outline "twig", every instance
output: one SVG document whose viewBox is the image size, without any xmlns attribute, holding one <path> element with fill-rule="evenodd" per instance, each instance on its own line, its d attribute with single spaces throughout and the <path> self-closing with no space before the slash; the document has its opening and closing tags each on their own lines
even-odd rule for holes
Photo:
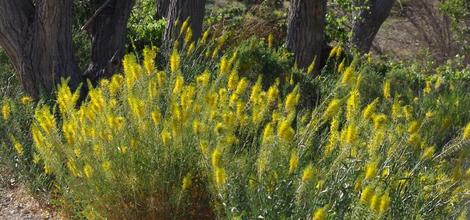
<svg viewBox="0 0 470 220">
<path fill-rule="evenodd" d="M 111 1 L 112 0 L 108 0 L 96 10 L 92 17 L 89 18 L 91 19 L 88 19 L 84 26 L 82 26 L 80 30 L 83 31 L 87 29 L 88 29 L 88 27 L 94 20 L 104 9 Z"/>
</svg>

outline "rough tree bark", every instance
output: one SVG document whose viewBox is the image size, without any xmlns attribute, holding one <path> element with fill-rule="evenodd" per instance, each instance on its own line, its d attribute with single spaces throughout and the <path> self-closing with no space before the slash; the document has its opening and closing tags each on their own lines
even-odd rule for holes
<svg viewBox="0 0 470 220">
<path fill-rule="evenodd" d="M 164 18 L 166 18 L 168 14 L 168 9 L 170 4 L 170 0 L 157 0 L 156 11 L 156 19 L 158 20 Z"/>
<path fill-rule="evenodd" d="M 318 70 L 320 61 L 324 38 L 324 33 L 326 9 L 326 0 L 292 0 L 289 11 L 287 36 L 286 40 L 287 48 L 294 54 L 297 65 L 301 68 L 307 68 L 315 59 L 316 61 L 315 66 Z"/>
<path fill-rule="evenodd" d="M 179 33 L 180 26 L 182 22 L 189 18 L 189 26 L 192 30 L 193 35 L 192 38 L 194 42 L 201 36 L 203 20 L 204 16 L 205 8 L 205 4 L 206 0 L 171 0 L 168 11 L 168 23 L 163 37 L 165 48 L 169 48 L 173 40 L 178 37 Z M 179 21 L 180 24 L 174 25 L 176 21 Z"/>
<path fill-rule="evenodd" d="M 75 89 L 81 81 L 77 65 L 73 57 L 72 42 L 72 0 L 57 0 L 37 1 L 34 5 L 31 0 L 0 0 L 0 44 L 6 51 L 13 65 L 19 74 L 23 86 L 27 94 L 34 98 L 38 98 L 40 93 L 45 93 L 50 94 L 61 78 L 70 78 L 70 86 Z"/>
<path fill-rule="evenodd" d="M 120 67 L 120 63 L 125 52 L 125 45 L 127 33 L 127 25 L 131 10 L 134 4 L 134 0 L 97 0 L 93 1 L 95 13 L 89 20 L 82 29 L 86 29 L 90 35 L 92 40 L 91 62 L 83 75 L 92 82 L 96 83 L 100 79 L 109 77 L 118 71 Z"/>
<path fill-rule="evenodd" d="M 353 32 L 351 42 L 353 46 L 361 53 L 368 53 L 372 45 L 374 39 L 381 26 L 386 19 L 389 15 L 392 8 L 396 0 L 369 0 L 364 3 L 359 3 L 364 9 L 359 12 L 359 18 L 353 25 Z"/>
<path fill-rule="evenodd" d="M 26 93 L 34 98 L 39 98 L 41 93 L 48 95 L 52 93 L 61 78 L 70 78 L 69 85 L 72 89 L 76 89 L 84 79 L 74 59 L 72 43 L 72 21 L 73 17 L 72 6 L 73 0 L 43 0 L 39 1 L 27 0 L 0 0 L 0 46 L 5 49 L 19 76 Z M 85 78 L 95 83 L 101 78 L 110 76 L 116 72 L 120 66 L 120 61 L 125 51 L 125 46 L 127 23 L 134 0 L 93 0 L 96 10 L 94 14 L 84 27 L 89 32 L 92 39 L 92 49 L 91 62 L 85 73 Z"/>
</svg>

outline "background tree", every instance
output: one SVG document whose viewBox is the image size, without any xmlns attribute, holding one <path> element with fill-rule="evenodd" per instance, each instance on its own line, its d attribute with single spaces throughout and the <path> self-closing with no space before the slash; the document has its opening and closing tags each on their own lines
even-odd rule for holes
<svg viewBox="0 0 470 220">
<path fill-rule="evenodd" d="M 171 0 L 168 11 L 168 21 L 163 40 L 164 44 L 167 49 L 171 44 L 174 38 L 178 37 L 181 24 L 186 20 L 189 19 L 189 26 L 192 31 L 192 38 L 194 42 L 201 36 L 203 20 L 204 19 L 205 7 L 206 0 Z M 174 22 L 179 21 L 178 24 Z"/>
<path fill-rule="evenodd" d="M 315 66 L 318 68 L 320 60 L 322 48 L 324 44 L 324 35 L 326 8 L 326 0 L 292 0 L 289 11 L 287 35 L 286 39 L 287 47 L 294 54 L 298 67 L 305 68 L 309 66 L 317 56 Z"/>
<path fill-rule="evenodd" d="M 376 35 L 384 21 L 387 19 L 394 4 L 396 0 L 369 0 L 365 1 L 356 1 L 356 7 L 363 9 L 359 11 L 358 17 L 355 21 L 353 25 L 352 32 L 351 44 L 361 53 L 368 53 L 371 47 Z"/>
<path fill-rule="evenodd" d="M 56 84 L 60 82 L 60 78 L 70 78 L 70 86 L 74 89 L 83 81 L 83 77 L 74 58 L 72 38 L 73 0 L 49 0 L 45 1 L 21 0 L 16 1 L 0 0 L 0 46 L 6 50 L 8 56 L 19 75 L 25 92 L 34 98 L 38 98 L 40 93 L 51 94 Z M 127 20 L 134 0 L 97 0 L 92 2 L 96 10 L 83 28 L 89 31 L 92 41 L 92 50 L 91 63 L 84 76 L 95 83 L 99 78 L 108 76 L 115 71 L 124 52 Z"/>
<path fill-rule="evenodd" d="M 170 0 L 156 0 L 156 17 L 157 21 L 159 19 L 166 18 L 168 14 L 168 9 L 170 4 Z"/>
</svg>

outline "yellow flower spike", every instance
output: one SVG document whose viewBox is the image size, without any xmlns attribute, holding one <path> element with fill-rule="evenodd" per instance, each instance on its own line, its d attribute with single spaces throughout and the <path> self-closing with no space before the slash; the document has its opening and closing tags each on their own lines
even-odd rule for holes
<svg viewBox="0 0 470 220">
<path fill-rule="evenodd" d="M 345 59 L 342 60 L 342 61 L 338 66 L 337 70 L 339 73 L 343 73 L 345 70 Z"/>
<path fill-rule="evenodd" d="M 166 80 L 166 76 L 165 72 L 161 71 L 157 73 L 157 77 L 158 87 L 164 87 L 165 85 Z"/>
<path fill-rule="evenodd" d="M 80 174 L 76 166 L 74 161 L 70 160 L 67 163 L 67 167 L 71 173 L 74 177 L 79 177 L 80 175 Z"/>
<path fill-rule="evenodd" d="M 144 51 L 143 49 L 144 61 L 144 66 L 146 71 L 148 75 L 153 74 L 155 70 L 155 59 L 157 54 L 157 50 L 154 48 L 145 47 Z"/>
<path fill-rule="evenodd" d="M 390 80 L 386 80 L 383 85 L 383 95 L 385 99 L 390 100 L 391 98 L 391 84 Z"/>
<path fill-rule="evenodd" d="M 269 143 L 269 139 L 270 141 L 274 133 L 273 123 L 272 125 L 272 123 L 268 123 L 264 129 L 263 132 L 263 137 L 262 141 L 264 145 L 265 144 Z"/>
<path fill-rule="evenodd" d="M 360 95 L 358 90 L 356 89 L 352 89 L 354 90 L 351 90 L 348 98 L 346 103 L 347 111 L 346 110 L 347 115 L 348 116 L 346 116 L 348 120 L 351 120 L 357 112 L 358 109 L 360 104 Z"/>
<path fill-rule="evenodd" d="M 109 172 L 111 169 L 111 162 L 107 160 L 105 161 L 103 161 L 101 165 L 102 168 L 104 172 Z"/>
<path fill-rule="evenodd" d="M 292 152 L 291 155 L 289 162 L 289 174 L 293 174 L 296 170 L 298 166 L 299 160 L 299 158 L 296 152 Z"/>
<path fill-rule="evenodd" d="M 432 158 L 432 155 L 433 157 L 435 151 L 435 147 L 433 146 L 425 148 L 420 158 L 422 160 L 427 160 L 431 158 Z"/>
<path fill-rule="evenodd" d="M 187 55 L 190 55 L 194 52 L 195 48 L 195 44 L 193 41 L 189 46 L 187 50 Z"/>
<path fill-rule="evenodd" d="M 354 192 L 359 192 L 359 191 L 362 187 L 362 179 L 358 178 L 355 182 L 354 188 Z"/>
<path fill-rule="evenodd" d="M 23 105 L 27 105 L 31 103 L 33 100 L 32 98 L 28 96 L 25 96 L 21 98 L 21 102 Z"/>
<path fill-rule="evenodd" d="M 172 73 L 176 73 L 179 70 L 180 66 L 180 56 L 176 48 L 174 48 L 172 54 L 170 56 L 170 69 Z"/>
<path fill-rule="evenodd" d="M 385 125 L 387 121 L 387 116 L 384 114 L 376 114 L 378 115 L 374 115 L 373 118 L 374 128 L 376 129 L 380 129 L 384 128 Z"/>
<path fill-rule="evenodd" d="M 190 28 L 192 27 L 188 27 L 185 34 L 184 40 L 184 44 L 187 45 L 192 41 L 193 33 L 192 29 Z"/>
<path fill-rule="evenodd" d="M 375 177 L 377 170 L 378 162 L 374 161 L 372 161 L 368 163 L 365 168 L 365 176 L 364 180 L 370 180 Z"/>
<path fill-rule="evenodd" d="M 11 115 L 11 106 L 9 102 L 7 101 L 5 101 L 2 106 L 2 116 L 5 121 L 9 120 L 9 119 Z"/>
<path fill-rule="evenodd" d="M 364 204 L 368 204 L 370 202 L 371 198 L 372 197 L 374 193 L 374 189 L 372 187 L 368 186 L 366 186 L 361 193 L 360 197 L 360 201 Z"/>
<path fill-rule="evenodd" d="M 314 169 L 312 164 L 309 164 L 303 171 L 301 180 L 303 184 L 310 182 L 308 181 L 312 180 L 314 173 Z"/>
<path fill-rule="evenodd" d="M 189 16 L 182 24 L 180 28 L 180 34 L 184 34 L 182 33 L 186 32 L 187 29 L 189 25 Z"/>
<path fill-rule="evenodd" d="M 322 118 L 326 119 L 326 120 L 331 118 L 332 117 L 337 114 L 340 108 L 340 100 L 338 99 L 333 99 L 329 104 L 324 113 L 323 114 Z"/>
<path fill-rule="evenodd" d="M 377 105 L 379 101 L 377 98 L 373 101 L 373 102 L 369 104 L 364 108 L 363 113 L 362 115 L 365 120 L 367 120 L 371 118 L 372 118 L 372 117 L 376 110 Z"/>
<path fill-rule="evenodd" d="M 347 67 L 343 74 L 343 76 L 341 80 L 341 83 L 344 85 L 350 84 L 352 81 L 354 77 L 354 67 L 350 66 L 348 67 Z"/>
<path fill-rule="evenodd" d="M 88 164 L 86 164 L 83 169 L 83 171 L 85 175 L 87 178 L 91 178 L 93 175 L 94 171 L 92 167 Z"/>
<path fill-rule="evenodd" d="M 15 137 L 11 135 L 10 138 L 14 148 L 19 156 L 23 156 L 24 152 L 24 150 L 23 146 Z"/>
<path fill-rule="evenodd" d="M 432 90 L 432 82 L 429 80 L 427 80 L 425 84 L 425 88 L 423 90 L 424 94 L 430 94 Z"/>
<path fill-rule="evenodd" d="M 196 77 L 196 81 L 198 86 L 204 87 L 209 83 L 210 79 L 210 74 L 208 70 L 205 70 L 203 73 Z"/>
<path fill-rule="evenodd" d="M 222 153 L 220 147 L 216 147 L 216 149 L 212 152 L 211 157 L 212 166 L 215 168 L 220 167 L 221 165 L 221 159 Z"/>
<path fill-rule="evenodd" d="M 351 124 L 347 127 L 345 135 L 343 143 L 344 142 L 349 144 L 353 144 L 357 139 L 358 133 L 358 129 L 355 125 Z"/>
<path fill-rule="evenodd" d="M 268 48 L 271 49 L 273 48 L 273 44 L 274 38 L 272 33 L 269 33 L 268 38 Z"/>
<path fill-rule="evenodd" d="M 279 94 L 279 90 L 277 86 L 278 85 L 273 85 L 268 89 L 267 96 L 269 105 L 270 104 L 274 102 L 278 99 Z"/>
<path fill-rule="evenodd" d="M 192 184 L 192 179 L 191 174 L 188 173 L 186 176 L 185 175 L 182 181 L 182 190 L 184 191 L 190 188 Z"/>
<path fill-rule="evenodd" d="M 245 78 L 246 77 L 242 78 L 239 82 L 235 91 L 235 94 L 241 95 L 242 94 L 245 92 L 248 86 L 249 81 Z"/>
<path fill-rule="evenodd" d="M 55 118 L 50 111 L 49 107 L 45 105 L 44 105 L 42 106 L 36 110 L 35 115 L 35 117 L 40 126 L 47 136 L 51 131 L 56 128 L 56 123 Z"/>
<path fill-rule="evenodd" d="M 384 214 L 390 207 L 391 201 L 390 197 L 388 193 L 385 193 L 385 194 L 381 196 L 380 200 L 379 211 L 380 214 Z"/>
<path fill-rule="evenodd" d="M 312 62 L 308 67 L 307 69 L 307 73 L 308 75 L 313 74 L 313 72 L 315 69 L 316 57 L 315 57 Z"/>
<path fill-rule="evenodd" d="M 470 139 L 470 122 L 469 122 L 464 129 L 463 134 L 463 139 L 466 140 Z"/>
<path fill-rule="evenodd" d="M 124 80 L 123 76 L 119 74 L 115 74 L 111 79 L 111 81 L 109 85 L 108 86 L 109 91 L 111 96 L 115 96 L 117 93 L 121 88 L 122 84 Z"/>
<path fill-rule="evenodd" d="M 278 128 L 278 135 L 280 139 L 286 142 L 291 142 L 293 139 L 295 135 L 295 130 L 291 127 L 291 123 L 289 120 L 285 120 L 281 122 Z"/>
<path fill-rule="evenodd" d="M 238 83 L 239 77 L 236 70 L 233 70 L 230 75 L 229 78 L 227 86 L 230 90 L 235 91 L 238 85 Z"/>
<path fill-rule="evenodd" d="M 203 34 L 201 39 L 201 43 L 203 44 L 207 43 L 207 41 L 209 34 L 209 30 L 206 30 Z"/>
<path fill-rule="evenodd" d="M 285 108 L 286 112 L 289 112 L 294 111 L 298 103 L 300 98 L 299 89 L 299 85 L 297 85 L 292 92 L 288 94 L 285 100 Z"/>
<path fill-rule="evenodd" d="M 390 174 L 390 168 L 389 167 L 385 167 L 383 171 L 382 172 L 382 178 L 385 178 L 389 176 Z"/>
<path fill-rule="evenodd" d="M 327 218 L 327 212 L 326 207 L 323 207 L 318 209 L 313 213 L 312 218 L 312 220 L 323 220 Z"/>
<path fill-rule="evenodd" d="M 228 72 L 228 62 L 226 57 L 224 55 L 220 60 L 219 69 L 220 67 L 220 75 L 223 75 Z"/>
<path fill-rule="evenodd" d="M 171 141 L 171 136 L 170 132 L 169 132 L 165 130 L 163 131 L 162 131 L 160 135 L 161 137 L 162 142 L 165 146 L 166 145 Z"/>
<path fill-rule="evenodd" d="M 377 212 L 379 211 L 380 207 L 381 198 L 379 194 L 375 192 L 373 192 L 373 194 L 370 200 L 370 209 Z"/>
<path fill-rule="evenodd" d="M 332 48 L 329 54 L 328 59 L 330 59 L 336 56 L 337 51 L 338 47 L 339 46 L 336 46 Z"/>
<path fill-rule="evenodd" d="M 225 170 L 223 168 L 217 167 L 215 170 L 215 176 L 216 184 L 218 187 L 222 187 L 225 183 L 226 175 Z"/>
<path fill-rule="evenodd" d="M 178 75 L 176 78 L 176 79 L 173 90 L 173 95 L 179 95 L 181 92 L 184 85 L 184 79 L 182 75 Z"/>
</svg>

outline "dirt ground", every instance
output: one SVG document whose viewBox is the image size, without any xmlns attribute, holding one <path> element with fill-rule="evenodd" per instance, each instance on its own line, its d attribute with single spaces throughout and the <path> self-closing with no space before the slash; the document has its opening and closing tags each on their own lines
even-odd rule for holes
<svg viewBox="0 0 470 220">
<path fill-rule="evenodd" d="M 0 167 L 0 220 L 17 220 L 21 219 L 30 220 L 57 219 L 63 219 L 56 214 L 49 208 L 45 205 L 40 202 L 35 198 L 28 191 L 26 187 L 22 185 L 11 175 L 5 169 Z"/>
</svg>

